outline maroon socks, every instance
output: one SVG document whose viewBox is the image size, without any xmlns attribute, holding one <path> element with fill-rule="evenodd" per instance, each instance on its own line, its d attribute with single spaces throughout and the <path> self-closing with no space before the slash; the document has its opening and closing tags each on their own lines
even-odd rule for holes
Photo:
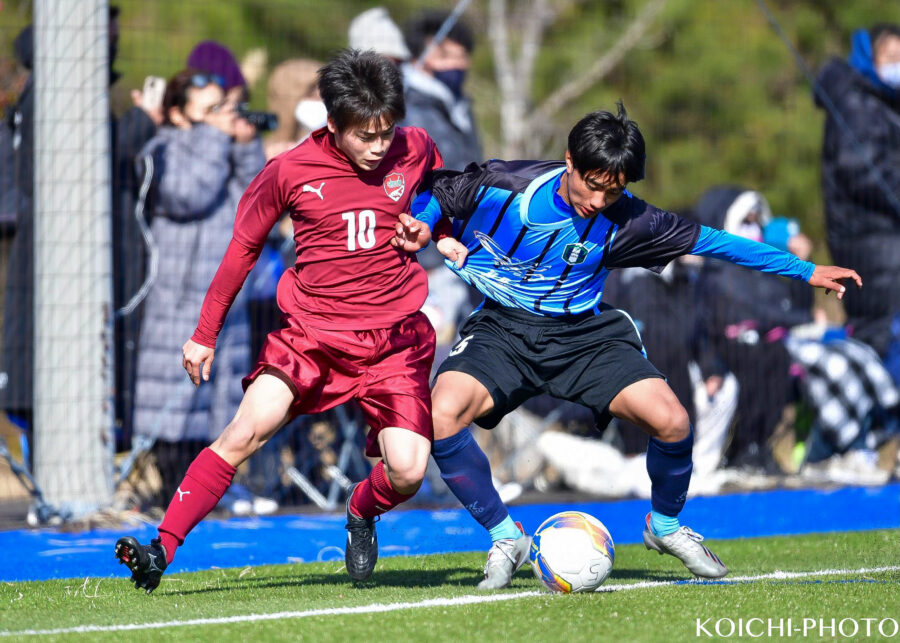
<svg viewBox="0 0 900 643">
<path fill-rule="evenodd" d="M 182 545 L 187 534 L 216 506 L 231 483 L 236 469 L 210 449 L 206 448 L 192 462 L 168 507 L 159 530 L 160 540 L 166 552 L 167 563 L 171 563 L 178 546 Z"/>
<path fill-rule="evenodd" d="M 372 470 L 368 478 L 357 485 L 350 500 L 349 506 L 352 513 L 363 518 L 370 518 L 384 513 L 413 497 L 414 494 L 402 494 L 392 488 L 385 471 L 383 461 L 379 461 Z"/>
</svg>

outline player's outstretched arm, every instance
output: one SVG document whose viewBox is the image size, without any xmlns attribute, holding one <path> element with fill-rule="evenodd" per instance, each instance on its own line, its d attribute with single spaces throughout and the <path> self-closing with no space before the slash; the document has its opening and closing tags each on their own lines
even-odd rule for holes
<svg viewBox="0 0 900 643">
<path fill-rule="evenodd" d="M 856 284 L 858 288 L 862 287 L 862 279 L 854 270 L 836 266 L 830 266 L 816 265 L 814 270 L 808 281 L 809 284 L 815 287 L 825 288 L 827 293 L 833 290 L 837 293 L 838 299 L 842 299 L 847 288 L 841 282 L 846 279 L 852 279 Z"/>
<path fill-rule="evenodd" d="M 414 218 L 406 213 L 400 213 L 398 222 L 395 225 L 395 236 L 390 240 L 391 245 L 408 252 L 416 252 L 428 245 L 432 237 L 431 230 L 427 224 Z"/>
<path fill-rule="evenodd" d="M 214 349 L 202 345 L 192 340 L 188 340 L 183 347 L 183 366 L 187 372 L 192 382 L 195 386 L 199 386 L 201 381 L 201 373 L 203 381 L 208 381 L 210 376 L 211 368 L 214 358 Z"/>
</svg>

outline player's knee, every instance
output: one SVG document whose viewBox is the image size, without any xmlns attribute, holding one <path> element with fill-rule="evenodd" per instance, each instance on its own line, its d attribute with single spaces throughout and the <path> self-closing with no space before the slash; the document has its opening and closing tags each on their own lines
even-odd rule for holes
<svg viewBox="0 0 900 643">
<path fill-rule="evenodd" d="M 216 442 L 222 451 L 235 456 L 243 460 L 247 458 L 258 450 L 264 442 L 260 437 L 260 432 L 255 429 L 253 423 L 235 417 Z"/>
<path fill-rule="evenodd" d="M 411 461 L 402 463 L 398 466 L 392 466 L 387 469 L 387 474 L 392 487 L 396 491 L 403 494 L 410 495 L 418 491 L 424 479 L 427 461 L 421 462 Z"/>
<path fill-rule="evenodd" d="M 440 396 L 432 400 L 432 416 L 434 431 L 434 439 L 438 440 L 451 437 L 470 424 L 474 419 L 468 411 L 467 406 L 463 404 L 457 399 L 446 396 Z"/>
<path fill-rule="evenodd" d="M 687 438 L 690 432 L 690 420 L 686 410 L 680 403 L 676 400 L 665 405 L 661 412 L 655 427 L 656 438 L 661 441 L 666 442 L 676 442 Z"/>
</svg>

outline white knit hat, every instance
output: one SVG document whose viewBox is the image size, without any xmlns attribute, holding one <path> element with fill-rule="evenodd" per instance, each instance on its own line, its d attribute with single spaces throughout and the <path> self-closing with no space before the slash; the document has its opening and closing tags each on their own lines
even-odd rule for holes
<svg viewBox="0 0 900 643">
<path fill-rule="evenodd" d="M 410 58 L 411 54 L 405 43 L 401 31 L 393 21 L 384 7 L 376 7 L 361 13 L 351 21 L 348 31 L 348 43 L 351 48 L 362 50 L 373 50 L 381 55 L 405 61 Z"/>
</svg>

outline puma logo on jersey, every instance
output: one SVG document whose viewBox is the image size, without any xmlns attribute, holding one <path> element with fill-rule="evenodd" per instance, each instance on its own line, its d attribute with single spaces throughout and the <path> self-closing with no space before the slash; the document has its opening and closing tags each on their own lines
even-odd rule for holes
<svg viewBox="0 0 900 643">
<path fill-rule="evenodd" d="M 324 195 L 323 197 L 322 191 L 325 181 L 322 181 L 318 188 L 312 186 L 308 184 L 304 184 L 302 188 L 302 193 L 310 192 L 314 193 L 321 199 L 319 200 L 324 200 Z"/>
<path fill-rule="evenodd" d="M 176 491 L 179 495 L 179 501 L 183 503 L 183 498 L 185 495 L 189 495 L 191 493 L 190 490 L 186 491 L 181 491 L 180 486 L 178 487 L 177 487 Z"/>
</svg>

